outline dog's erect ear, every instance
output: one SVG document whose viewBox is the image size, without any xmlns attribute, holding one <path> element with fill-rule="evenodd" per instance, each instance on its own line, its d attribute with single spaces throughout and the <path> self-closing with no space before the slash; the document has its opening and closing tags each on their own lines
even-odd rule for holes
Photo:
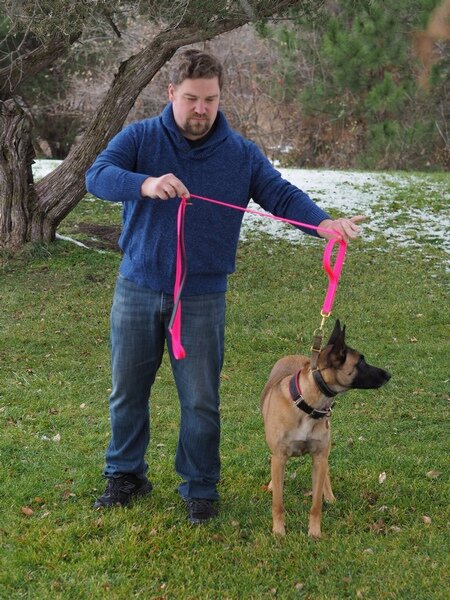
<svg viewBox="0 0 450 600">
<path fill-rule="evenodd" d="M 334 345 L 338 340 L 338 339 L 342 337 L 342 342 L 346 341 L 345 340 L 345 325 L 342 330 L 341 327 L 339 319 L 337 319 L 332 333 L 328 341 L 327 345 Z"/>
<path fill-rule="evenodd" d="M 342 329 L 339 320 L 337 320 L 327 345 L 332 346 L 329 356 L 332 362 L 342 363 L 345 361 L 347 352 L 347 347 L 345 343 L 345 325 Z"/>
</svg>

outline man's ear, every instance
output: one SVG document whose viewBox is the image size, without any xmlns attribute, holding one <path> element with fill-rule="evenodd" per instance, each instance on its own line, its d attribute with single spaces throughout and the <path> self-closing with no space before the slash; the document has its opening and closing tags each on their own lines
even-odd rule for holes
<svg viewBox="0 0 450 600">
<path fill-rule="evenodd" d="M 172 83 L 169 83 L 168 88 L 168 97 L 170 101 L 173 101 L 174 89 L 174 87 Z"/>
</svg>

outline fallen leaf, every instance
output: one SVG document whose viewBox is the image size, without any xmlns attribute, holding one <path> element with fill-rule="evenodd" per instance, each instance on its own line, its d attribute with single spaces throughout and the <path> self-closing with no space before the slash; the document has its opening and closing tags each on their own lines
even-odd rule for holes
<svg viewBox="0 0 450 600">
<path fill-rule="evenodd" d="M 33 515 L 34 513 L 34 512 L 30 507 L 26 506 L 21 508 L 21 512 L 25 515 L 29 517 Z"/>
<path fill-rule="evenodd" d="M 60 442 L 61 441 L 61 437 L 59 433 L 57 434 L 56 435 L 52 437 L 52 441 L 56 442 Z"/>
<path fill-rule="evenodd" d="M 419 340 L 415 337 L 411 337 L 410 340 L 411 343 L 417 343 L 418 341 Z"/>
<path fill-rule="evenodd" d="M 379 494 L 371 491 L 366 490 L 362 492 L 361 493 L 361 497 L 371 506 L 375 506 L 378 500 Z"/>
<path fill-rule="evenodd" d="M 427 525 L 431 525 L 432 521 L 432 520 L 429 516 L 423 515 L 422 518 L 423 523 Z"/>
<path fill-rule="evenodd" d="M 385 472 L 382 472 L 379 476 L 379 483 L 382 484 L 385 482 L 387 476 Z"/>
<path fill-rule="evenodd" d="M 426 473 L 426 476 L 431 479 L 435 479 L 441 476 L 442 474 L 442 472 L 435 470 L 431 470 Z"/>
<path fill-rule="evenodd" d="M 386 533 L 386 524 L 383 519 L 380 519 L 374 523 L 370 526 L 370 528 L 374 533 L 379 534 Z"/>
</svg>

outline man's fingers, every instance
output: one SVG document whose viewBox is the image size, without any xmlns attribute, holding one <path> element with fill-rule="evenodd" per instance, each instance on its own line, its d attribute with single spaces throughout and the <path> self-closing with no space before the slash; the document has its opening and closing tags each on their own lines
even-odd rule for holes
<svg viewBox="0 0 450 600">
<path fill-rule="evenodd" d="M 178 196 L 181 197 L 189 197 L 189 192 L 186 187 L 178 178 L 171 174 L 168 174 L 160 179 L 164 179 L 164 183 L 166 186 L 166 191 L 169 197 L 173 198 Z"/>
<path fill-rule="evenodd" d="M 350 220 L 354 223 L 359 223 L 365 221 L 367 217 L 364 215 L 357 215 L 350 218 Z"/>
<path fill-rule="evenodd" d="M 189 192 L 184 184 L 176 177 L 172 174 L 166 174 L 157 178 L 150 177 L 145 180 L 141 187 L 141 192 L 144 197 L 148 197 L 154 199 L 160 199 L 164 200 L 177 197 L 184 197 L 189 198 L 190 196 Z"/>
</svg>

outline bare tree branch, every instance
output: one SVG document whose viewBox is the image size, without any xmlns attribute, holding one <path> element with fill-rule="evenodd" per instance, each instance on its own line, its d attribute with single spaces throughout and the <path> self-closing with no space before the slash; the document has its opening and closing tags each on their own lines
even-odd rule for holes
<svg viewBox="0 0 450 600">
<path fill-rule="evenodd" d="M 27 79 L 42 71 L 54 62 L 56 57 L 60 57 L 81 35 L 81 31 L 71 35 L 68 39 L 60 35 L 56 36 L 46 44 L 42 44 L 38 47 L 18 57 L 8 66 L 0 70 L 0 98 L 5 98 L 13 96 L 20 85 Z"/>
</svg>

